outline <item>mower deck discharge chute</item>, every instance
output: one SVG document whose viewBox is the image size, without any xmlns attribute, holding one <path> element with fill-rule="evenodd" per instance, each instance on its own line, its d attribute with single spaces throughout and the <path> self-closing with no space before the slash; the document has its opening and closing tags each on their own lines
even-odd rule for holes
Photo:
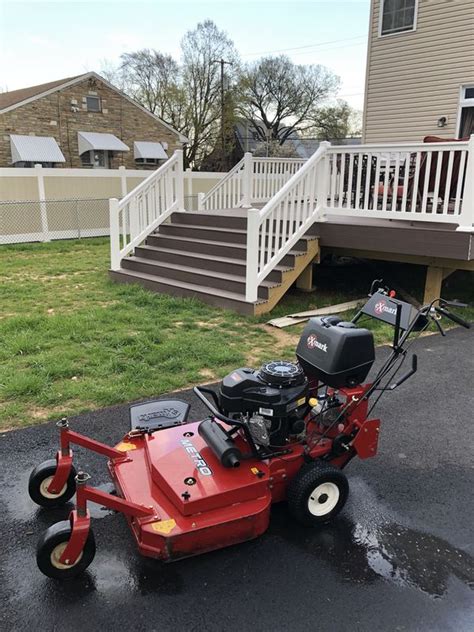
<svg viewBox="0 0 474 632">
<path fill-rule="evenodd" d="M 37 560 L 40 571 L 52 578 L 71 578 L 84 571 L 94 558 L 95 544 L 87 504 L 91 501 L 125 514 L 141 555 L 170 561 L 256 538 L 268 528 L 271 504 L 286 500 L 293 517 L 304 525 L 317 525 L 333 519 L 345 505 L 349 488 L 343 469 L 355 455 L 363 459 L 376 455 L 381 421 L 372 415 L 374 405 L 385 391 L 395 389 L 417 370 L 416 355 L 408 372 L 393 381 L 407 354 L 407 339 L 413 331 L 425 329 L 433 320 L 444 335 L 438 320 L 441 314 L 468 328 L 469 324 L 447 310 L 448 303 L 440 299 L 418 310 L 394 298 L 387 288 L 378 288 L 350 324 L 334 316 L 310 319 L 297 347 L 297 363 L 274 359 L 259 370 L 240 368 L 224 377 L 217 391 L 202 387 L 193 390 L 210 412 L 208 419 L 188 423 L 189 405 L 178 400 L 159 400 L 130 407 L 131 429 L 114 448 L 72 431 L 65 420 L 59 422 L 60 447 L 55 460 L 46 461 L 32 471 L 29 482 L 30 497 L 44 508 L 66 504 L 76 492 L 76 506 L 68 519 L 47 529 L 38 543 Z M 116 495 L 91 487 L 88 474 L 74 469 L 71 446 L 75 444 L 106 456 Z M 395 325 L 392 352 L 371 381 L 363 384 L 375 360 L 372 332 L 356 324 L 367 315 Z M 369 400 L 378 391 L 374 403 Z"/>
</svg>

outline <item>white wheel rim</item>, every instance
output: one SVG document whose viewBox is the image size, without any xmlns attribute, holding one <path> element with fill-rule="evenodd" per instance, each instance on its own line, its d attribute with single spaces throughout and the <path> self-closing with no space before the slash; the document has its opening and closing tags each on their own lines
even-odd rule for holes
<svg viewBox="0 0 474 632">
<path fill-rule="evenodd" d="M 83 554 L 82 551 L 74 563 L 69 565 L 64 564 L 59 561 L 68 543 L 64 542 L 65 543 L 58 544 L 52 551 L 50 556 L 50 560 L 53 567 L 60 570 L 65 570 L 74 567 L 81 559 Z"/>
<path fill-rule="evenodd" d="M 318 517 L 327 515 L 335 508 L 338 502 L 340 495 L 339 489 L 335 483 L 327 482 L 319 485 L 312 491 L 308 499 L 308 509 L 311 514 Z"/>
<path fill-rule="evenodd" d="M 42 496 L 49 499 L 53 499 L 59 497 L 65 493 L 67 487 L 67 483 L 63 486 L 62 490 L 58 493 L 54 493 L 48 492 L 48 488 L 50 484 L 53 479 L 53 476 L 48 476 L 50 477 L 45 478 L 40 485 L 40 492 Z"/>
</svg>

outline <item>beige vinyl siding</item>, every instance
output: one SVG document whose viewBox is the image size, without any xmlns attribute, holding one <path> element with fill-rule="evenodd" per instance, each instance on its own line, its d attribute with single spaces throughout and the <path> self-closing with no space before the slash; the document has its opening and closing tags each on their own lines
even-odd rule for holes
<svg viewBox="0 0 474 632">
<path fill-rule="evenodd" d="M 462 85 L 474 84 L 474 0 L 418 0 L 418 6 L 416 30 L 379 37 L 380 11 L 382 0 L 372 0 L 370 24 L 364 116 L 364 142 L 389 142 L 420 141 L 425 135 L 435 135 L 447 138 L 457 137 L 460 91 Z M 448 124 L 445 128 L 437 128 L 437 120 L 443 116 L 447 116 Z"/>
</svg>

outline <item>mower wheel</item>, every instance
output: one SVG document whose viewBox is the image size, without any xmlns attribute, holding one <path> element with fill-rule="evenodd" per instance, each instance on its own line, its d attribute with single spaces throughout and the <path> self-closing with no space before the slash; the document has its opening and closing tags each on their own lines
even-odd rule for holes
<svg viewBox="0 0 474 632">
<path fill-rule="evenodd" d="M 287 497 L 289 509 L 295 518 L 304 525 L 313 526 L 328 522 L 342 510 L 348 497 L 349 487 L 347 478 L 342 471 L 323 461 L 316 461 L 303 466 L 288 486 Z"/>
<path fill-rule="evenodd" d="M 83 549 L 76 562 L 72 565 L 62 564 L 59 560 L 70 538 L 72 530 L 70 522 L 66 520 L 57 523 L 48 528 L 43 534 L 38 543 L 37 548 L 37 564 L 41 572 L 47 576 L 54 579 L 70 579 L 75 577 L 84 571 L 92 561 L 95 555 L 96 548 L 93 533 L 90 529 Z"/>
<path fill-rule="evenodd" d="M 29 495 L 34 502 L 39 505 L 47 508 L 61 506 L 71 499 L 76 490 L 76 485 L 75 481 L 76 469 L 72 466 L 66 483 L 61 491 L 57 494 L 48 492 L 48 487 L 56 471 L 56 460 L 52 459 L 44 462 L 39 465 L 31 472 L 28 487 Z"/>
</svg>

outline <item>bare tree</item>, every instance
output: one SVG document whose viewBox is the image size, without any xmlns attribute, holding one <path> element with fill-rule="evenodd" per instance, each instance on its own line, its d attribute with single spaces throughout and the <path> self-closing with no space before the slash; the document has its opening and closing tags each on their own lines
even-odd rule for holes
<svg viewBox="0 0 474 632">
<path fill-rule="evenodd" d="M 202 159 L 215 146 L 221 127 L 225 123 L 221 119 L 221 101 L 220 68 L 219 63 L 221 59 L 231 63 L 226 67 L 228 75 L 227 88 L 229 92 L 229 82 L 234 78 L 239 66 L 238 54 L 231 39 L 210 20 L 198 24 L 196 29 L 187 32 L 181 43 L 183 53 L 182 66 L 183 87 L 188 103 L 188 123 L 186 131 L 189 141 L 186 152 L 188 162 L 192 164 L 199 164 Z M 233 115 L 228 106 L 229 99 L 225 105 L 228 119 Z"/>
<path fill-rule="evenodd" d="M 264 142 L 269 138 L 283 144 L 291 134 L 304 131 L 311 126 L 311 120 L 315 111 L 322 102 L 335 93 L 339 86 L 340 80 L 333 72 L 321 65 L 296 65 L 286 56 L 282 55 L 275 57 L 266 57 L 246 67 L 241 76 L 240 87 L 243 97 L 243 103 L 240 108 L 241 113 L 252 125 L 258 137 Z"/>
<path fill-rule="evenodd" d="M 227 130 L 233 117 L 234 101 L 230 81 L 234 82 L 239 65 L 238 54 L 231 39 L 210 20 L 206 20 L 185 34 L 181 43 L 182 53 L 181 63 L 155 50 L 145 49 L 121 55 L 121 65 L 117 69 L 103 63 L 104 76 L 141 104 L 187 137 L 189 141 L 185 148 L 185 165 L 198 166 L 206 154 L 210 153 L 218 138 L 221 127 L 222 109 L 225 113 Z M 221 80 L 219 62 L 222 58 L 233 64 L 226 66 L 227 84 L 224 107 L 222 108 Z"/>
</svg>

